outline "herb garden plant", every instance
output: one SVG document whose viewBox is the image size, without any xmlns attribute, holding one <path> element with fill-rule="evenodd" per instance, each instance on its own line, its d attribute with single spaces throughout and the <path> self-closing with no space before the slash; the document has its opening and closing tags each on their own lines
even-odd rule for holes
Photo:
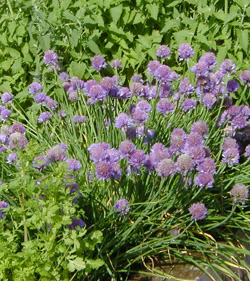
<svg viewBox="0 0 250 281">
<path fill-rule="evenodd" d="M 122 62 L 117 58 L 108 63 L 102 55 L 94 56 L 87 70 L 88 78 L 72 76 L 65 72 L 57 53 L 48 49 L 43 56 L 44 65 L 41 73 L 22 91 L 28 108 L 23 108 L 15 97 L 9 92 L 2 93 L 0 111 L 1 121 L 0 148 L 2 160 L 0 193 L 1 223 L 0 239 L 1 243 L 0 275 L 2 280 L 105 280 L 128 280 L 130 274 L 146 261 L 157 258 L 189 261 L 206 272 L 206 265 L 211 267 L 218 280 L 222 280 L 218 271 L 240 280 L 232 268 L 243 268 L 249 278 L 250 269 L 243 257 L 250 254 L 243 244 L 249 240 L 249 224 L 250 216 L 248 194 L 249 190 L 250 124 L 249 92 L 250 70 L 238 69 L 233 59 L 225 59 L 219 64 L 214 52 L 205 52 L 195 61 L 195 50 L 187 43 L 182 43 L 174 50 L 163 44 L 158 47 L 155 55 L 157 59 L 149 61 L 142 73 L 134 73 L 129 81 L 119 76 L 119 72 L 126 71 Z M 168 277 L 171 275 L 149 267 L 152 275 Z M 175 71 L 167 65 L 169 61 L 175 61 Z M 245 236 L 235 236 L 236 230 L 241 230 Z"/>
</svg>

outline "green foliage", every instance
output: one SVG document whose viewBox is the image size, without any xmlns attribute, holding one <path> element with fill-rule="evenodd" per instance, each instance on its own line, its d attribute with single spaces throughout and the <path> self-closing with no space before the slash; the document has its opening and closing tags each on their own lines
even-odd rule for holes
<svg viewBox="0 0 250 281">
<path fill-rule="evenodd" d="M 47 171 L 45 178 L 40 172 L 33 168 L 32 162 L 35 154 L 40 150 L 38 143 L 32 141 L 25 150 L 18 153 L 19 161 L 19 166 L 12 171 L 12 180 L 6 183 L 1 186 L 1 195 L 11 205 L 5 218 L 1 220 L 1 226 L 0 239 L 1 249 L 0 276 L 1 280 L 70 280 L 73 275 L 83 276 L 87 276 L 92 270 L 96 270 L 104 264 L 102 260 L 95 257 L 93 253 L 96 245 L 102 241 L 102 232 L 89 229 L 85 228 L 68 229 L 72 222 L 72 218 L 85 218 L 84 211 L 80 209 L 79 205 L 72 202 L 78 197 L 78 193 L 72 194 L 66 186 L 70 181 L 65 179 L 66 169 L 65 165 L 61 165 L 49 172 Z"/>
<path fill-rule="evenodd" d="M 229 7 L 224 6 L 221 1 L 167 1 L 160 0 L 155 2 L 151 0 L 131 1 L 120 0 L 105 1 L 101 0 L 95 1 L 78 0 L 70 1 L 53 1 L 49 0 L 43 1 L 3 1 L 0 5 L 2 31 L 0 37 L 1 52 L 0 57 L 0 91 L 13 91 L 17 93 L 23 89 L 27 81 L 31 82 L 31 72 L 37 73 L 40 67 L 41 54 L 48 49 L 52 49 L 60 54 L 64 59 L 65 64 L 69 66 L 73 58 L 76 63 L 84 64 L 89 63 L 89 59 L 97 54 L 104 54 L 107 60 L 118 57 L 122 59 L 122 64 L 129 69 L 133 68 L 136 72 L 143 71 L 147 62 L 151 59 L 155 59 L 155 51 L 160 44 L 167 44 L 172 49 L 176 49 L 180 43 L 186 42 L 191 43 L 198 54 L 203 50 L 213 49 L 216 53 L 223 47 L 223 52 L 227 53 L 229 57 L 238 62 L 238 67 L 249 68 L 248 53 L 249 49 L 250 7 L 248 1 L 232 1 Z M 168 64 L 173 65 L 172 59 Z M 124 73 L 125 77 L 131 72 Z"/>
</svg>

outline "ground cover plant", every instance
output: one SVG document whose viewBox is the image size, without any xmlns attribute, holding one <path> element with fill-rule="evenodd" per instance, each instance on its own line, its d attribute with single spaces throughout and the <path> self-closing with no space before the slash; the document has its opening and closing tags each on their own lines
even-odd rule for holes
<svg viewBox="0 0 250 281">
<path fill-rule="evenodd" d="M 236 61 L 239 67 L 249 69 L 249 30 L 250 10 L 249 1 L 245 0 L 220 1 L 216 0 L 211 1 L 203 0 L 175 0 L 167 1 L 139 0 L 133 1 L 115 0 L 76 0 L 72 1 L 68 0 L 39 0 L 33 1 L 21 0 L 13 1 L 9 0 L 0 2 L 1 21 L 0 50 L 0 91 L 12 91 L 14 95 L 19 94 L 34 75 L 39 75 L 41 58 L 43 53 L 53 47 L 63 59 L 62 63 L 70 67 L 72 74 L 81 78 L 90 79 L 88 69 L 90 58 L 98 54 L 105 54 L 107 59 L 111 61 L 113 57 L 119 57 L 126 69 L 121 75 L 130 78 L 134 72 L 141 72 L 145 70 L 148 61 L 156 58 L 155 53 L 158 45 L 163 42 L 173 49 L 177 48 L 180 43 L 185 42 L 192 44 L 196 54 L 200 56 L 203 50 L 209 51 L 211 49 L 218 53 L 217 58 L 220 64 L 226 56 Z M 172 55 L 169 65 L 175 67 L 175 59 Z"/>
<path fill-rule="evenodd" d="M 127 280 L 130 274 L 138 269 L 137 265 L 157 259 L 184 260 L 204 269 L 210 265 L 217 275 L 217 280 L 222 280 L 217 272 L 222 272 L 240 281 L 233 269 L 241 267 L 249 278 L 250 269 L 243 258 L 250 253 L 243 244 L 249 240 L 249 165 L 250 149 L 249 98 L 250 70 L 237 68 L 236 63 L 230 59 L 218 63 L 214 52 L 205 52 L 196 60 L 194 49 L 188 43 L 182 43 L 174 50 L 165 45 L 158 46 L 156 53 L 157 59 L 149 61 L 143 73 L 134 73 L 129 82 L 118 75 L 125 69 L 118 57 L 108 63 L 102 55 L 94 55 L 88 68 L 89 78 L 71 76 L 60 67 L 63 63 L 55 51 L 49 49 L 44 53 L 42 71 L 23 91 L 22 96 L 28 106 L 24 109 L 10 92 L 1 93 L 0 117 L 2 121 L 0 138 L 2 163 L 1 170 L 1 229 L 0 233 L 1 245 L 0 275 L 2 280 L 101 280 L 108 278 L 115 280 Z M 168 66 L 168 59 L 171 53 L 175 53 L 178 73 Z M 154 269 L 153 264 L 149 266 L 152 275 L 169 277 L 169 275 Z M 243 236 L 235 235 L 238 230 L 242 230 Z"/>
</svg>

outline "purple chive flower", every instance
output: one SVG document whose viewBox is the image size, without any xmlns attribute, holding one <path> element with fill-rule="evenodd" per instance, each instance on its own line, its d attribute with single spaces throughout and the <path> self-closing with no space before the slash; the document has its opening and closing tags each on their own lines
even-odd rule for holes
<svg viewBox="0 0 250 281">
<path fill-rule="evenodd" d="M 9 204 L 4 201 L 0 201 L 0 217 L 2 220 L 5 216 L 4 211 L 4 209 L 9 207 Z"/>
<path fill-rule="evenodd" d="M 89 93 L 91 100 L 91 104 L 94 104 L 95 102 L 102 101 L 107 97 L 108 92 L 100 85 L 93 85 L 90 89 Z"/>
<path fill-rule="evenodd" d="M 184 94 L 185 94 L 189 95 L 193 93 L 195 88 L 194 87 L 190 82 L 188 78 L 186 76 L 181 82 L 179 86 L 179 93 Z"/>
<path fill-rule="evenodd" d="M 180 44 L 180 45 L 178 49 L 178 53 L 180 57 L 179 60 L 180 61 L 186 60 L 184 61 L 186 61 L 195 54 L 195 53 L 192 47 L 187 43 L 184 43 Z"/>
<path fill-rule="evenodd" d="M 52 110 L 55 110 L 58 106 L 57 102 L 51 98 L 47 96 L 45 99 L 45 103 L 46 107 Z"/>
<path fill-rule="evenodd" d="M 0 152 L 3 152 L 7 150 L 7 149 L 8 148 L 4 147 L 8 145 L 9 139 L 7 135 L 0 133 Z"/>
<path fill-rule="evenodd" d="M 194 122 L 191 128 L 191 132 L 193 133 L 195 132 L 199 134 L 200 135 L 205 135 L 208 131 L 208 127 L 207 123 L 202 120 L 197 120 L 199 121 Z"/>
<path fill-rule="evenodd" d="M 147 135 L 148 139 L 153 140 L 151 139 L 155 139 L 154 138 L 156 131 L 151 129 L 148 129 L 147 131 Z"/>
<path fill-rule="evenodd" d="M 134 111 L 132 116 L 134 121 L 136 124 L 137 125 L 143 124 L 147 121 L 148 117 L 148 114 L 144 111 L 138 108 L 139 109 L 135 109 L 135 111 Z"/>
<path fill-rule="evenodd" d="M 1 110 L 0 115 L 2 119 L 3 122 L 6 122 L 8 118 L 11 114 L 12 113 L 11 110 L 10 110 L 6 108 L 6 109 Z"/>
<path fill-rule="evenodd" d="M 107 149 L 105 155 L 105 160 L 113 164 L 113 163 L 117 163 L 120 159 L 120 153 L 117 149 L 111 148 L 113 149 Z"/>
<path fill-rule="evenodd" d="M 131 77 L 131 81 L 136 82 L 143 83 L 144 82 L 140 74 L 135 74 Z"/>
<path fill-rule="evenodd" d="M 138 102 L 136 106 L 136 110 L 138 107 L 139 109 L 144 111 L 146 112 L 150 112 L 152 107 L 151 106 L 146 100 L 142 100 Z"/>
<path fill-rule="evenodd" d="M 240 106 L 235 105 L 231 105 L 227 110 L 227 113 L 232 117 L 239 115 L 241 113 L 241 109 Z"/>
<path fill-rule="evenodd" d="M 186 137 L 186 134 L 184 130 L 180 128 L 175 128 L 171 134 L 170 142 L 171 146 L 170 145 L 171 150 L 173 153 L 178 152 L 182 149 L 184 148 L 185 141 Z"/>
<path fill-rule="evenodd" d="M 203 173 L 199 173 L 194 180 L 195 185 L 200 186 L 198 187 L 202 188 L 206 186 L 209 188 L 212 188 L 213 187 L 214 179 L 212 174 L 205 172 L 201 172 Z"/>
<path fill-rule="evenodd" d="M 239 77 L 242 82 L 247 84 L 248 87 L 250 87 L 250 70 L 244 70 L 240 75 Z"/>
<path fill-rule="evenodd" d="M 209 75 L 208 64 L 205 62 L 198 62 L 197 64 L 193 66 L 190 70 L 196 74 L 196 78 L 203 77 L 207 77 Z"/>
<path fill-rule="evenodd" d="M 171 95 L 172 93 L 171 88 L 171 84 L 170 82 L 166 82 L 168 83 L 163 83 L 165 84 L 161 85 L 159 95 L 160 98 L 166 98 L 166 97 Z"/>
<path fill-rule="evenodd" d="M 68 94 L 68 98 L 71 102 L 75 102 L 79 100 L 79 97 L 77 91 L 73 91 Z"/>
<path fill-rule="evenodd" d="M 0 133 L 5 135 L 9 135 L 9 126 L 7 125 L 2 125 L 0 129 Z M 1 113 L 1 108 L 0 110 Z M 1 104 L 0 106 L 1 107 Z"/>
<path fill-rule="evenodd" d="M 250 107 L 247 105 L 242 105 L 241 110 L 241 114 L 242 114 L 247 117 L 250 117 Z"/>
<path fill-rule="evenodd" d="M 126 137 L 129 139 L 135 139 L 137 136 L 136 128 L 133 126 L 129 127 L 127 127 L 126 130 Z"/>
<path fill-rule="evenodd" d="M 156 167 L 163 159 L 170 158 L 170 155 L 168 150 L 163 144 L 159 143 L 156 143 L 152 146 L 150 154 L 150 159 L 154 167 Z"/>
<path fill-rule="evenodd" d="M 169 57 L 171 53 L 171 52 L 168 46 L 164 45 L 161 45 L 157 50 L 156 54 L 157 56 L 165 59 Z"/>
<path fill-rule="evenodd" d="M 161 98 L 158 102 L 156 106 L 157 111 L 163 114 L 167 114 L 173 112 L 175 107 L 175 104 L 172 103 L 170 99 L 166 98 Z"/>
<path fill-rule="evenodd" d="M 79 123 L 77 122 L 81 123 L 85 123 L 87 119 L 86 116 L 84 116 L 74 115 L 72 119 L 72 121 L 75 123 Z"/>
<path fill-rule="evenodd" d="M 146 156 L 144 151 L 142 150 L 137 149 L 131 153 L 129 157 L 128 163 L 134 167 L 135 169 L 139 169 L 145 162 L 146 160 Z"/>
<path fill-rule="evenodd" d="M 176 163 L 178 171 L 183 172 L 185 174 L 189 171 L 191 171 L 192 170 L 194 166 L 194 162 L 190 156 L 191 155 L 185 154 L 181 154 L 177 159 Z"/>
<path fill-rule="evenodd" d="M 245 155 L 244 153 L 245 157 L 250 157 L 250 145 L 247 145 L 245 149 Z"/>
<path fill-rule="evenodd" d="M 100 180 L 104 179 L 105 180 L 109 180 L 113 174 L 112 164 L 107 161 L 101 161 L 97 163 L 96 168 L 96 177 Z"/>
<path fill-rule="evenodd" d="M 79 160 L 73 158 L 69 158 L 64 161 L 68 164 L 68 169 L 73 171 L 74 172 L 79 170 L 83 167 L 82 166 Z"/>
<path fill-rule="evenodd" d="M 105 159 L 106 153 L 107 150 L 110 149 L 110 145 L 107 143 L 104 142 L 100 143 L 94 143 L 89 146 L 88 150 L 90 154 L 90 159 L 94 162 L 92 163 L 96 164 L 101 161 Z"/>
<path fill-rule="evenodd" d="M 14 149 L 19 148 L 24 149 L 28 143 L 28 141 L 24 135 L 19 132 L 14 132 L 16 133 L 11 134 L 9 138 L 9 147 L 10 149 Z"/>
<path fill-rule="evenodd" d="M 201 162 L 205 159 L 206 155 L 206 153 L 203 146 L 199 145 L 201 146 L 196 145 L 198 146 L 188 147 L 187 145 L 187 148 L 182 151 L 185 152 L 191 156 L 191 157 L 195 162 L 197 164 Z"/>
<path fill-rule="evenodd" d="M 32 82 L 29 86 L 29 92 L 33 95 L 40 92 L 41 91 L 43 87 L 40 83 L 36 82 Z"/>
<path fill-rule="evenodd" d="M 13 100 L 13 95 L 11 93 L 5 92 L 4 92 L 1 97 L 2 103 L 11 103 Z"/>
<path fill-rule="evenodd" d="M 44 62 L 47 66 L 50 65 L 54 65 L 58 63 L 58 56 L 54 51 L 50 50 L 49 50 L 45 52 L 44 55 Z"/>
<path fill-rule="evenodd" d="M 211 109 L 216 102 L 216 100 L 217 100 L 215 95 L 211 93 L 205 93 L 203 98 L 203 102 L 204 106 L 208 109 Z"/>
<path fill-rule="evenodd" d="M 208 66 L 211 71 L 214 67 L 215 67 L 217 63 L 215 54 L 212 52 L 208 52 L 204 54 L 199 60 L 199 62 L 205 62 Z"/>
<path fill-rule="evenodd" d="M 40 155 L 36 157 L 35 157 L 32 163 L 34 164 L 33 167 L 37 169 L 41 170 L 49 163 L 47 157 L 44 155 Z"/>
<path fill-rule="evenodd" d="M 102 70 L 100 69 L 102 69 L 106 68 L 107 64 L 104 57 L 100 55 L 95 55 L 97 56 L 94 56 L 91 62 L 91 64 L 92 68 L 96 69 L 98 72 Z"/>
<path fill-rule="evenodd" d="M 16 152 L 12 152 L 8 155 L 7 159 L 7 163 L 10 164 L 16 162 L 17 158 L 17 153 Z"/>
<path fill-rule="evenodd" d="M 143 85 L 139 82 L 133 82 L 130 86 L 130 91 L 132 95 L 137 96 L 141 96 L 143 92 Z"/>
<path fill-rule="evenodd" d="M 247 118 L 241 114 L 240 114 L 236 116 L 232 119 L 231 124 L 235 129 L 242 129 L 247 126 Z"/>
<path fill-rule="evenodd" d="M 130 156 L 136 149 L 135 145 L 130 141 L 129 140 L 125 140 L 121 142 L 119 146 L 119 150 L 121 157 L 122 158 L 126 158 Z"/>
<path fill-rule="evenodd" d="M 161 82 L 170 82 L 171 80 L 171 76 L 170 78 L 171 72 L 170 68 L 166 65 L 160 65 L 160 67 L 159 65 L 155 71 L 154 75 L 156 79 L 157 79 Z"/>
<path fill-rule="evenodd" d="M 225 59 L 222 63 L 220 67 L 220 71 L 224 74 L 232 74 L 236 72 L 236 66 L 232 60 L 230 59 Z"/>
<path fill-rule="evenodd" d="M 86 226 L 86 224 L 82 219 L 78 219 L 74 218 L 73 217 L 72 222 L 69 226 L 68 224 L 68 228 L 71 230 L 74 230 L 78 228 L 76 227 L 84 228 L 82 227 Z"/>
<path fill-rule="evenodd" d="M 231 196 L 234 196 L 233 203 L 237 203 L 239 202 L 243 204 L 245 204 L 245 200 L 248 199 L 249 190 L 247 186 L 239 183 L 240 184 L 235 184 L 230 192 Z"/>
<path fill-rule="evenodd" d="M 157 69 L 161 64 L 159 61 L 155 60 L 151 61 L 150 61 L 147 67 L 148 73 L 151 75 L 155 75 L 155 73 Z"/>
<path fill-rule="evenodd" d="M 236 139 L 228 137 L 226 138 L 225 138 L 222 149 L 225 151 L 225 150 L 234 148 L 237 149 L 239 148 L 239 146 L 236 140 Z"/>
<path fill-rule="evenodd" d="M 49 163 L 50 162 L 63 161 L 66 157 L 66 151 L 67 145 L 66 148 L 64 144 L 58 144 L 48 150 L 46 153 L 46 155 Z"/>
<path fill-rule="evenodd" d="M 215 162 L 212 158 L 208 157 L 206 158 L 202 161 L 202 162 L 198 164 L 197 169 L 200 173 L 203 173 L 216 174 L 216 167 Z"/>
<path fill-rule="evenodd" d="M 48 120 L 52 117 L 52 113 L 51 113 L 47 111 L 45 112 L 44 112 L 40 114 L 38 119 L 38 123 L 42 123 Z"/>
<path fill-rule="evenodd" d="M 66 117 L 66 112 L 63 110 L 58 110 L 57 115 L 62 118 L 65 117 Z"/>
<path fill-rule="evenodd" d="M 127 214 L 130 210 L 129 202 L 125 199 L 124 198 L 117 200 L 114 206 L 115 211 L 119 213 L 123 216 Z"/>
<path fill-rule="evenodd" d="M 59 75 L 59 79 L 62 80 L 68 80 L 69 78 L 69 74 L 66 72 L 61 72 Z"/>
<path fill-rule="evenodd" d="M 159 176 L 163 177 L 167 177 L 176 173 L 177 172 L 177 168 L 175 163 L 174 163 L 172 159 L 168 159 L 166 158 L 162 160 L 157 164 L 156 170 Z"/>
<path fill-rule="evenodd" d="M 110 91 L 115 89 L 116 87 L 116 85 L 114 79 L 111 78 L 113 77 L 103 77 L 100 83 L 100 84 L 103 88 L 105 90 L 108 92 L 110 92 Z"/>
<path fill-rule="evenodd" d="M 112 59 L 110 66 L 111 64 L 111 68 L 122 68 L 123 66 L 122 67 L 122 62 L 118 59 L 114 59 L 113 61 Z"/>
<path fill-rule="evenodd" d="M 86 95 L 89 96 L 90 96 L 90 91 L 91 87 L 95 85 L 99 85 L 100 84 L 96 81 L 91 79 L 91 80 L 86 81 L 85 85 L 84 86 L 84 90 Z"/>
<path fill-rule="evenodd" d="M 223 158 L 222 161 L 223 162 L 227 163 L 229 166 L 233 166 L 234 164 L 238 164 L 239 162 L 240 155 L 239 154 L 239 150 L 236 148 L 230 148 L 226 150 L 225 150 L 222 155 Z"/>
<path fill-rule="evenodd" d="M 207 214 L 207 209 L 203 203 L 195 203 L 190 206 L 189 211 L 190 212 L 192 216 L 191 215 L 191 220 L 201 220 L 205 218 L 206 218 Z"/>
<path fill-rule="evenodd" d="M 188 136 L 187 134 L 185 145 L 185 148 L 197 147 L 203 145 L 204 141 L 201 134 L 196 131 L 195 132 L 191 132 Z"/>
<path fill-rule="evenodd" d="M 38 93 L 38 94 L 34 96 L 34 101 L 39 104 L 41 104 L 45 102 L 47 97 L 48 96 L 44 93 Z"/>
<path fill-rule="evenodd" d="M 23 125 L 22 125 L 18 123 L 14 123 L 9 129 L 9 133 L 11 134 L 15 132 L 17 132 L 24 133 L 26 130 Z"/>
<path fill-rule="evenodd" d="M 122 113 L 118 114 L 118 115 L 115 120 L 115 127 L 121 129 L 119 128 L 128 127 L 132 125 L 132 121 L 130 117 L 125 113 Z"/>
<path fill-rule="evenodd" d="M 119 89 L 117 93 L 117 97 L 121 99 L 129 99 L 131 97 L 131 93 L 128 87 L 123 87 Z"/>
<path fill-rule="evenodd" d="M 197 100 L 186 98 L 185 98 L 182 104 L 183 108 L 183 109 L 184 112 L 188 111 L 193 110 L 195 109 L 197 104 Z"/>
</svg>

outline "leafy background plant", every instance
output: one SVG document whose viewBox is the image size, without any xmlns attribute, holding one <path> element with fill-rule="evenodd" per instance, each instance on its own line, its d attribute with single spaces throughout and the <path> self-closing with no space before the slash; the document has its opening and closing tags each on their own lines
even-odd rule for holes
<svg viewBox="0 0 250 281">
<path fill-rule="evenodd" d="M 24 88 L 31 80 L 33 75 L 39 75 L 40 63 L 43 52 L 52 49 L 58 52 L 60 56 L 64 58 L 64 64 L 70 68 L 73 75 L 88 78 L 87 66 L 91 57 L 96 54 L 104 54 L 107 60 L 114 58 L 121 58 L 122 62 L 126 69 L 122 75 L 129 78 L 133 72 L 141 72 L 149 60 L 156 58 L 155 52 L 160 43 L 168 44 L 172 50 L 176 49 L 181 42 L 191 43 L 198 56 L 203 51 L 214 50 L 218 55 L 218 59 L 221 63 L 226 56 L 237 62 L 239 68 L 249 68 L 248 52 L 249 48 L 250 8 L 249 0 L 221 1 L 193 0 L 157 1 L 148 0 L 126 1 L 122 0 L 116 1 L 101 0 L 95 1 L 76 0 L 72 1 L 68 0 L 25 1 L 21 0 L 13 1 L 7 0 L 0 3 L 1 21 L 1 27 L 0 44 L 1 48 L 0 59 L 0 91 L 12 91 L 16 94 Z M 176 57 L 172 56 L 169 64 L 175 66 Z"/>
</svg>

